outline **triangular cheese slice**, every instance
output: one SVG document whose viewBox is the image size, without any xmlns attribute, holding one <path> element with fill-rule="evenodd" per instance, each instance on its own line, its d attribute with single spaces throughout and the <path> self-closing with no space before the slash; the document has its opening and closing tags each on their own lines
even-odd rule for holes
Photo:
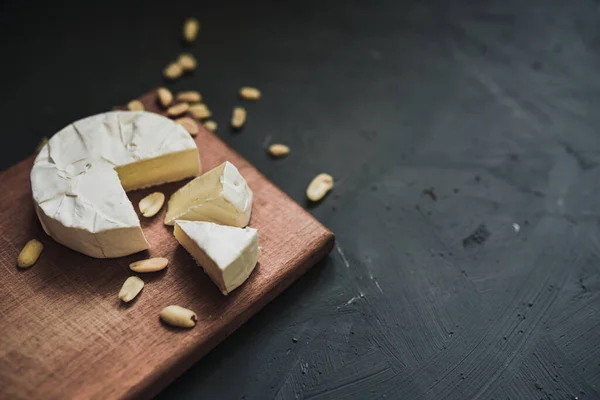
<svg viewBox="0 0 600 400">
<path fill-rule="evenodd" d="M 249 222 L 251 213 L 253 194 L 246 182 L 234 165 L 229 162 L 225 162 L 217 167 L 194 179 L 174 193 L 169 199 L 167 212 L 165 218 L 165 224 L 173 225 L 175 220 L 202 221 L 212 222 L 230 226 L 245 227 Z"/>
<path fill-rule="evenodd" d="M 258 241 L 258 233 L 256 229 L 225 226 L 209 222 L 190 221 L 176 220 L 175 224 L 174 235 L 179 242 L 193 257 L 219 288 L 222 293 L 226 295 L 241 285 L 250 275 L 256 266 L 259 252 Z"/>
</svg>

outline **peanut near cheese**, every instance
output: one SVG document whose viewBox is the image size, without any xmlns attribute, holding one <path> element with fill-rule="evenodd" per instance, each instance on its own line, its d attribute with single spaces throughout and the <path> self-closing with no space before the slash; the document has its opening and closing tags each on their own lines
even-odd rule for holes
<svg viewBox="0 0 600 400">
<path fill-rule="evenodd" d="M 185 103 L 180 103 L 176 105 L 172 106 L 167 110 L 167 114 L 171 117 L 175 117 L 180 115 L 188 111 L 190 108 L 189 104 L 184 102 Z"/>
<path fill-rule="evenodd" d="M 160 271 L 167 267 L 168 263 L 168 259 L 161 257 L 158 257 L 149 259 L 137 261 L 130 264 L 129 267 L 132 271 L 139 273 L 155 272 Z"/>
<path fill-rule="evenodd" d="M 154 192 L 140 200 L 139 205 L 140 211 L 144 217 L 151 217 L 155 215 L 159 212 L 163 205 L 165 201 L 165 195 L 160 192 Z"/>
<path fill-rule="evenodd" d="M 142 102 L 138 100 L 133 100 L 129 102 L 127 106 L 128 110 L 133 111 L 144 111 L 145 108 Z"/>
<path fill-rule="evenodd" d="M 44 248 L 42 243 L 36 239 L 32 239 L 23 248 L 18 256 L 17 261 L 17 266 L 24 269 L 33 266 L 39 258 Z"/>
<path fill-rule="evenodd" d="M 197 122 L 193 119 L 189 117 L 184 117 L 176 120 L 174 121 L 181 125 L 187 130 L 190 135 L 195 136 L 199 133 L 199 127 Z"/>
<path fill-rule="evenodd" d="M 136 276 L 132 276 L 127 278 L 122 287 L 117 297 L 124 302 L 129 302 L 132 300 L 140 293 L 144 286 L 143 280 Z"/>
<path fill-rule="evenodd" d="M 157 94 L 159 102 L 162 107 L 168 107 L 173 101 L 173 96 L 170 90 L 166 89 L 168 88 L 160 87 L 162 88 L 157 89 Z"/>
</svg>

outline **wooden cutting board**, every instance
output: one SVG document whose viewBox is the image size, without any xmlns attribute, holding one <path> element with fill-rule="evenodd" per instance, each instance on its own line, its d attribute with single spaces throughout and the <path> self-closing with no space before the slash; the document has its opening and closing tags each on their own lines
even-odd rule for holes
<svg viewBox="0 0 600 400">
<path fill-rule="evenodd" d="M 199 148 L 204 172 L 227 160 L 236 165 L 254 192 L 254 201 L 250 226 L 257 228 L 262 249 L 256 269 L 245 284 L 228 296 L 223 295 L 172 236 L 172 227 L 163 226 L 164 209 L 153 219 L 140 218 L 146 237 L 152 246 L 151 250 L 118 259 L 94 259 L 71 250 L 55 242 L 43 232 L 33 209 L 29 179 L 33 156 L 0 173 L 0 259 L 3 275 L 0 279 L 0 398 L 13 399 L 79 399 L 148 398 L 158 392 L 229 335 L 313 265 L 332 250 L 334 235 L 269 181 L 244 159 L 213 134 L 202 128 L 196 139 Z M 116 296 L 124 280 L 133 274 L 128 268 L 129 262 L 155 256 L 167 257 L 171 262 L 165 271 L 149 274 L 139 274 L 147 284 L 138 298 L 128 305 L 122 305 Z M 160 310 L 171 303 L 194 309 L 200 320 L 192 330 L 173 329 L 162 324 L 158 317 Z M 16 259 L 22 247 L 32 238 L 40 239 L 46 248 L 37 263 L 29 271 L 16 268 Z M 141 198 L 158 189 L 168 196 L 186 182 L 180 182 L 128 193 L 135 206 Z M 156 103 L 156 93 L 150 92 L 140 98 L 147 110 L 163 113 Z"/>
</svg>

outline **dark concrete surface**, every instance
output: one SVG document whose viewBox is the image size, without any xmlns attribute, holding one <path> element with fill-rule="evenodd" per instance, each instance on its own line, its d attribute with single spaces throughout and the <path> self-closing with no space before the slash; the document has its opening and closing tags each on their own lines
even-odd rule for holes
<svg viewBox="0 0 600 400">
<path fill-rule="evenodd" d="M 199 40 L 189 49 L 200 60 L 197 73 L 170 86 L 174 89 L 199 89 L 215 113 L 220 136 L 302 205 L 306 184 L 319 172 L 330 172 L 336 179 L 335 191 L 310 211 L 337 234 L 338 244 L 331 255 L 159 395 L 157 399 L 469 399 L 599 399 L 600 390 L 600 11 L 593 0 L 309 1 L 115 2 L 111 4 L 2 2 L 0 6 L 1 79 L 0 110 L 0 168 L 6 168 L 31 153 L 42 136 L 51 135 L 69 122 L 123 103 L 162 82 L 161 69 L 184 49 L 178 38 L 183 18 L 196 15 L 203 24 Z M 242 133 L 234 134 L 227 127 L 231 108 L 239 103 L 235 93 L 242 84 L 260 87 L 265 98 L 248 106 L 248 123 Z M 265 154 L 265 142 L 284 142 L 293 148 L 288 158 L 274 161 Z"/>
</svg>

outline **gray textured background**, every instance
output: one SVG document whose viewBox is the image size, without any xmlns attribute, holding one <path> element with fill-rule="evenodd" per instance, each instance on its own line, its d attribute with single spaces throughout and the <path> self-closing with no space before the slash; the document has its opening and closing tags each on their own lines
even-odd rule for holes
<svg viewBox="0 0 600 400">
<path fill-rule="evenodd" d="M 337 234 L 338 243 L 331 255 L 159 395 L 158 399 L 286 399 L 295 398 L 344 399 L 396 398 L 417 399 L 600 399 L 600 168 L 600 78 L 600 11 L 594 0 L 311 1 L 105 2 L 101 5 L 3 2 L 0 6 L 0 44 L 3 51 L 0 144 L 0 168 L 5 168 L 31 153 L 42 136 L 49 136 L 73 120 L 122 104 L 162 82 L 161 69 L 184 49 L 178 38 L 183 18 L 194 15 L 203 23 L 198 42 L 189 49 L 200 60 L 197 73 L 170 86 L 174 90 L 199 89 L 215 113 L 220 136 L 302 205 L 306 185 L 315 174 L 326 170 L 336 178 L 335 190 L 311 212 Z M 235 92 L 242 84 L 260 87 L 265 98 L 248 106 L 248 125 L 239 135 L 226 128 L 231 108 L 238 103 Z M 264 144 L 270 140 L 291 145 L 291 156 L 277 161 L 267 158 Z M 436 199 L 422 191 L 433 187 Z"/>
</svg>

